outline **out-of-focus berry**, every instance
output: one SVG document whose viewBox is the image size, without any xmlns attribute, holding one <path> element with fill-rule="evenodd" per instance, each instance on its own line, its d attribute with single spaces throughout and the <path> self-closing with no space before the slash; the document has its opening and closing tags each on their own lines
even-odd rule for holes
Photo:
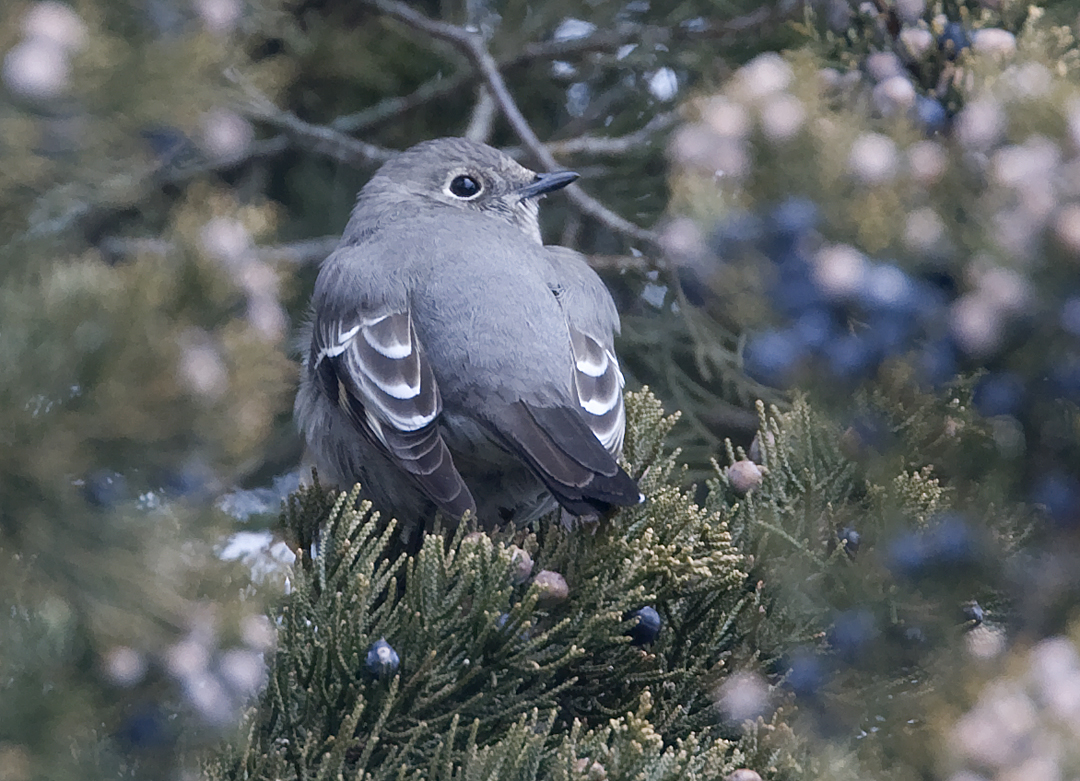
<svg viewBox="0 0 1080 781">
<path fill-rule="evenodd" d="M 511 564 L 511 578 L 515 585 L 519 585 L 526 582 L 531 575 L 534 563 L 529 553 L 525 550 L 516 546 L 510 546 Z"/>
<path fill-rule="evenodd" d="M 977 601 L 972 600 L 962 606 L 962 613 L 966 622 L 970 623 L 972 627 L 982 625 L 984 618 L 984 611 Z"/>
<path fill-rule="evenodd" d="M 958 569 L 978 562 L 979 549 L 978 542 L 968 522 L 960 514 L 948 513 L 941 516 L 920 532 L 906 532 L 893 539 L 887 547 L 886 554 L 887 565 L 898 577 L 919 578 L 930 575 L 950 576 L 956 574 Z"/>
<path fill-rule="evenodd" d="M 662 621 L 657 611 L 652 606 L 645 606 L 634 612 L 630 618 L 637 621 L 629 632 L 633 645 L 644 645 L 653 643 L 659 635 L 662 625 Z"/>
<path fill-rule="evenodd" d="M 798 364 L 803 354 L 796 339 L 789 332 L 771 331 L 753 336 L 747 344 L 744 362 L 747 373 L 754 379 L 765 385 L 782 388 L 790 384 Z"/>
<path fill-rule="evenodd" d="M 932 33 L 928 30 L 916 27 L 908 27 L 902 30 L 899 37 L 909 53 L 916 59 L 921 59 L 934 44 L 934 39 Z"/>
<path fill-rule="evenodd" d="M 958 56 L 960 52 L 969 47 L 971 43 L 969 36 L 963 25 L 957 22 L 949 22 L 945 26 L 943 31 L 938 40 L 940 50 L 945 54 L 948 59 L 954 59 Z"/>
<path fill-rule="evenodd" d="M 552 605 L 566 600 L 569 595 L 568 585 L 564 577 L 559 573 L 548 570 L 543 570 L 536 575 L 533 582 L 539 591 L 539 600 L 541 604 Z"/>
<path fill-rule="evenodd" d="M 948 120 L 948 114 L 944 106 L 938 100 L 921 95 L 915 98 L 914 107 L 916 120 L 928 134 L 943 132 L 946 128 Z"/>
<path fill-rule="evenodd" d="M 754 437 L 749 448 L 748 453 L 750 460 L 758 464 L 764 463 L 764 455 L 760 430 Z M 775 434 L 771 431 L 766 431 L 764 439 L 768 446 L 773 446 L 775 443 Z"/>
<path fill-rule="evenodd" d="M 795 653 L 790 662 L 785 681 L 797 696 L 811 698 L 816 696 L 827 681 L 828 676 L 825 666 L 819 656 L 808 650 L 804 649 Z"/>
<path fill-rule="evenodd" d="M 107 470 L 101 470 L 93 473 L 86 478 L 83 485 L 83 492 L 88 502 L 98 507 L 110 508 L 127 499 L 129 495 L 126 478 L 119 473 Z"/>
<path fill-rule="evenodd" d="M 400 658 L 395 650 L 383 637 L 370 647 L 366 657 L 365 666 L 369 673 L 377 677 L 384 677 L 392 675 L 397 672 L 400 664 Z"/>
<path fill-rule="evenodd" d="M 69 56 L 65 49 L 46 39 L 32 38 L 17 44 L 8 51 L 3 61 L 2 78 L 9 90 L 20 97 L 32 100 L 48 100 L 59 97 L 67 90 L 70 74 Z"/>
<path fill-rule="evenodd" d="M 874 88 L 872 96 L 875 107 L 882 115 L 888 117 L 898 115 L 908 110 L 914 106 L 917 98 L 915 89 L 910 80 L 904 76 L 896 75 L 888 78 L 881 82 Z"/>
<path fill-rule="evenodd" d="M 794 96 L 786 93 L 781 93 L 767 100 L 761 108 L 760 117 L 760 122 L 763 134 L 766 138 L 774 143 L 781 143 L 795 137 L 802 128 L 806 119 L 806 109 L 801 101 Z"/>
<path fill-rule="evenodd" d="M 883 184 L 892 180 L 898 168 L 899 156 L 896 144 L 890 137 L 877 133 L 863 133 L 852 144 L 847 163 L 848 171 L 862 184 L 870 186 Z"/>
<path fill-rule="evenodd" d="M 904 23 L 909 24 L 914 24 L 918 22 L 926 12 L 926 4 L 925 0 L 896 0 L 894 7 L 897 14 Z"/>
<path fill-rule="evenodd" d="M 958 368 L 955 350 L 947 340 L 939 339 L 926 344 L 921 351 L 917 360 L 917 366 L 921 380 L 926 384 L 932 387 L 937 387 L 951 380 L 956 374 Z"/>
<path fill-rule="evenodd" d="M 878 634 L 878 629 L 873 615 L 865 610 L 852 610 L 842 612 L 836 615 L 828 635 L 830 644 L 840 657 L 849 664 L 855 663 Z"/>
<path fill-rule="evenodd" d="M 122 721 L 116 736 L 121 743 L 137 750 L 145 750 L 161 748 L 170 743 L 174 737 L 170 728 L 167 714 L 158 707 L 150 705 L 144 705 L 136 709 Z"/>
<path fill-rule="evenodd" d="M 830 342 L 824 349 L 829 369 L 836 378 L 851 381 L 855 381 L 868 376 L 876 370 L 879 362 L 879 355 L 874 344 L 867 336 L 848 333 Z"/>
<path fill-rule="evenodd" d="M 849 526 L 842 529 L 838 534 L 838 538 L 844 545 L 845 550 L 849 557 L 853 558 L 857 555 L 861 542 L 861 534 L 854 528 Z"/>
<path fill-rule="evenodd" d="M 770 226 L 779 236 L 786 238 L 796 238 L 814 229 L 817 225 L 820 218 L 820 211 L 816 204 L 808 198 L 793 197 L 785 200 L 776 207 L 771 215 Z"/>
<path fill-rule="evenodd" d="M 1037 480 L 1031 496 L 1032 503 L 1043 507 L 1045 511 L 1056 524 L 1063 527 L 1074 528 L 1080 521 L 1080 481 L 1074 476 L 1059 470 L 1054 470 L 1045 474 Z"/>
<path fill-rule="evenodd" d="M 974 389 L 973 402 L 981 414 L 988 417 L 1004 415 L 1015 415 L 1020 412 L 1024 394 L 1024 380 L 1013 372 L 996 372 L 983 377 Z"/>
<path fill-rule="evenodd" d="M 973 32 L 970 37 L 972 47 L 977 53 L 998 56 L 1007 56 L 1015 53 L 1017 44 L 1015 36 L 1006 30 L 998 28 L 984 28 Z"/>
<path fill-rule="evenodd" d="M 797 318 L 792 327 L 792 331 L 804 347 L 813 350 L 821 350 L 833 340 L 838 337 L 838 329 L 835 316 L 828 310 L 820 307 L 815 307 L 804 312 Z"/>
<path fill-rule="evenodd" d="M 736 462 L 727 467 L 726 472 L 729 483 L 737 495 L 744 495 L 757 488 L 763 483 L 764 474 L 760 466 L 753 461 L 745 460 Z"/>
<path fill-rule="evenodd" d="M 1005 132 L 1007 125 L 1007 118 L 1003 109 L 998 101 L 990 97 L 981 97 L 969 102 L 957 116 L 956 129 L 957 137 L 966 148 L 973 151 L 986 151 L 996 143 Z"/>
<path fill-rule="evenodd" d="M 864 255 L 853 247 L 845 244 L 834 244 L 823 247 L 814 258 L 814 281 L 825 295 L 834 300 L 843 301 L 854 296 L 863 288 L 865 276 L 868 272 L 869 265 Z"/>
<path fill-rule="evenodd" d="M 868 55 L 865 62 L 867 71 L 874 80 L 880 83 L 897 76 L 902 76 L 905 72 L 903 64 L 898 56 L 892 52 L 876 52 Z"/>
</svg>

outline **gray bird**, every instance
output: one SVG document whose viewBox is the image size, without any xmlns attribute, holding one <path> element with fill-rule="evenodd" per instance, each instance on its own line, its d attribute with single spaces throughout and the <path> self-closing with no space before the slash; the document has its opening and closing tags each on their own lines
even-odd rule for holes
<svg viewBox="0 0 1080 781">
<path fill-rule="evenodd" d="M 385 163 L 362 189 L 337 249 L 322 264 L 313 295 L 310 339 L 295 407 L 297 421 L 320 473 L 342 487 L 360 481 L 376 506 L 412 526 L 438 510 L 457 520 L 470 511 L 483 526 L 527 523 L 560 505 L 571 516 L 596 516 L 615 506 L 642 502 L 636 483 L 618 464 L 625 425 L 621 373 L 612 344 L 620 319 L 608 291 L 580 254 L 563 247 L 543 247 L 538 224 L 538 198 L 576 180 L 575 172 L 536 174 L 491 147 L 462 139 L 449 138 L 420 143 Z"/>
</svg>

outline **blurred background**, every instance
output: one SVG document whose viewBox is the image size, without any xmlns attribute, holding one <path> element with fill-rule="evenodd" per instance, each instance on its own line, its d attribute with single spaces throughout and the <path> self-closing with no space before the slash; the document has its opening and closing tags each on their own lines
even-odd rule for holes
<svg viewBox="0 0 1080 781">
<path fill-rule="evenodd" d="M 624 319 L 618 348 L 631 389 L 647 386 L 677 419 L 666 440 L 681 466 L 671 479 L 732 539 L 741 584 L 758 613 L 732 622 L 733 650 L 701 682 L 729 763 L 699 776 L 782 778 L 1065 779 L 1080 776 L 1080 633 L 1076 624 L 1080 575 L 1080 52 L 1076 3 L 955 0 L 444 0 L 6 0 L 0 10 L 0 734 L 0 781 L 31 779 L 241 777 L 240 764 L 205 764 L 286 705 L 264 689 L 299 551 L 282 532 L 281 504 L 299 486 L 301 447 L 291 420 L 300 328 L 320 261 L 334 248 L 359 188 L 392 153 L 432 137 L 459 135 L 496 145 L 535 170 L 575 169 L 580 185 L 543 202 L 544 240 L 582 250 L 610 287 Z M 632 778 L 631 772 L 571 763 L 568 778 Z M 560 777 L 542 748 L 531 777 Z M 686 739 L 653 722 L 662 750 Z M 761 749 L 764 729 L 783 735 L 783 749 Z M 673 649 L 664 669 L 692 669 Z"/>
</svg>

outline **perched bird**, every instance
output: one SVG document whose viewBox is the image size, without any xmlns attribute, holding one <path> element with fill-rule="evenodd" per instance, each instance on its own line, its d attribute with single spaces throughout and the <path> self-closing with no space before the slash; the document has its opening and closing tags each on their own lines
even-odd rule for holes
<svg viewBox="0 0 1080 781">
<path fill-rule="evenodd" d="M 417 144 L 384 164 L 361 190 L 340 244 L 322 264 L 312 299 L 310 337 L 294 412 L 319 473 L 342 487 L 359 481 L 376 506 L 411 527 L 439 511 L 456 520 L 469 511 L 484 526 L 528 523 L 559 505 L 571 516 L 597 516 L 613 506 L 643 502 L 635 482 L 618 464 L 625 425 L 621 373 L 612 343 L 620 321 L 609 292 L 581 255 L 571 250 L 541 244 L 537 199 L 576 180 L 573 172 L 537 174 L 491 147 L 455 137 Z"/>
</svg>

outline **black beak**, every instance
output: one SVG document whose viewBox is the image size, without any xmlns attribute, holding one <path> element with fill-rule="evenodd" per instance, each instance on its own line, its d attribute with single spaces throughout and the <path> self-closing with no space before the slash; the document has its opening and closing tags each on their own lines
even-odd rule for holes
<svg viewBox="0 0 1080 781">
<path fill-rule="evenodd" d="M 568 171 L 538 174 L 536 180 L 518 190 L 519 196 L 523 200 L 539 196 L 562 189 L 579 178 L 579 173 Z"/>
</svg>

